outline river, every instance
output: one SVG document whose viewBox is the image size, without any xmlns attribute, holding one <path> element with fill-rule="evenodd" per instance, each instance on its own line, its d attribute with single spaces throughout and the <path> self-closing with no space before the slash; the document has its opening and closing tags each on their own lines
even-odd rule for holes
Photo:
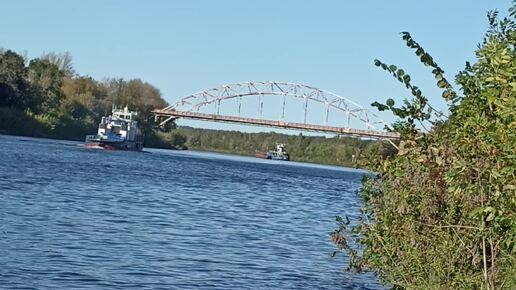
<svg viewBox="0 0 516 290">
<path fill-rule="evenodd" d="M 47 289 L 382 289 L 371 274 L 354 274 L 343 271 L 347 263 L 343 255 L 331 256 L 334 248 L 328 236 L 335 227 L 335 216 L 346 214 L 356 220 L 361 202 L 356 194 L 363 172 L 355 169 L 290 162 L 262 160 L 254 158 L 210 153 L 148 149 L 142 153 L 93 150 L 84 148 L 77 142 L 0 135 L 0 288 Z"/>
</svg>

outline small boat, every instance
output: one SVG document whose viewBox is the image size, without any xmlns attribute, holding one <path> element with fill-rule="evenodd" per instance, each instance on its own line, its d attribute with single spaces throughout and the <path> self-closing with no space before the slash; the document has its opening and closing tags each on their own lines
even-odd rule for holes
<svg viewBox="0 0 516 290">
<path fill-rule="evenodd" d="M 143 148 L 143 142 L 138 130 L 136 118 L 138 113 L 131 111 L 130 112 L 126 106 L 124 109 L 117 109 L 113 106 L 112 115 L 102 118 L 99 124 L 97 135 L 90 135 L 86 136 L 85 142 L 84 146 L 88 148 L 114 150 L 120 150 L 141 151 Z"/>
<path fill-rule="evenodd" d="M 276 144 L 276 148 L 277 149 L 266 152 L 256 152 L 255 157 L 265 159 L 288 161 L 290 160 L 290 156 L 289 155 L 286 151 L 285 146 L 284 144 Z"/>
</svg>

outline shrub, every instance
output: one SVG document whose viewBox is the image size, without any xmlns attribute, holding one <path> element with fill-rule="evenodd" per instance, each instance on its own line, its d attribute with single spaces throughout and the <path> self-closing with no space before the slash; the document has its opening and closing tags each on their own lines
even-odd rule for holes
<svg viewBox="0 0 516 290">
<path fill-rule="evenodd" d="M 456 75 L 456 82 L 462 90 L 462 96 L 455 92 L 432 57 L 407 33 L 403 33 L 403 38 L 425 65 L 430 67 L 443 96 L 449 103 L 449 111 L 446 115 L 435 111 L 420 90 L 411 83 L 410 76 L 394 65 L 389 66 L 376 59 L 375 64 L 391 74 L 408 88 L 414 98 L 397 108 L 390 98 L 385 104 L 373 103 L 381 110 L 390 110 L 401 119 L 392 126 L 402 135 L 397 155 L 383 160 L 373 159 L 365 162 L 377 175 L 364 178 L 362 192 L 365 203 L 359 225 L 351 228 L 342 218 L 338 218 L 339 227 L 332 235 L 333 241 L 350 256 L 350 269 L 374 271 L 384 283 L 410 289 L 516 289 L 516 56 L 515 6 L 510 11 L 510 17 L 499 20 L 496 12 L 488 13 L 490 28 L 476 53 L 478 61 L 472 65 L 467 62 L 465 70 Z M 440 119 L 449 115 L 444 122 Z"/>
</svg>

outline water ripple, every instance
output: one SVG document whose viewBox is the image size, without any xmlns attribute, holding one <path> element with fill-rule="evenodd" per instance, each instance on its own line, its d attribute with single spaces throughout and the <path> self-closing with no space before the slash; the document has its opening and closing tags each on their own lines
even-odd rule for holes
<svg viewBox="0 0 516 290">
<path fill-rule="evenodd" d="M 334 216 L 347 214 L 356 220 L 360 202 L 356 194 L 363 172 L 351 169 L 289 162 L 277 162 L 227 155 L 181 151 L 149 150 L 150 154 L 88 150 L 73 142 L 4 136 L 0 136 L 0 191 L 1 195 L 0 236 L 0 288 L 35 289 L 382 289 L 370 274 L 354 274 L 343 272 L 347 262 L 342 256 L 329 258 L 334 248 L 327 235 L 334 229 Z"/>
</svg>

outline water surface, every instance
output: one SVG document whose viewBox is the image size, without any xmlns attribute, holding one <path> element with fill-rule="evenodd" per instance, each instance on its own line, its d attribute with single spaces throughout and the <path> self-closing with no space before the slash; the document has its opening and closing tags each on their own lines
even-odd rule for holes
<svg viewBox="0 0 516 290">
<path fill-rule="evenodd" d="M 49 289 L 381 289 L 371 275 L 344 273 L 346 262 L 343 256 L 331 257 L 334 248 L 329 239 L 329 234 L 335 227 L 334 216 L 345 214 L 356 217 L 360 204 L 356 194 L 363 172 L 348 168 L 263 160 L 248 157 L 185 151 L 152 150 L 142 153 L 91 150 L 83 148 L 76 142 L 5 136 L 0 135 L 0 288 Z"/>
</svg>

